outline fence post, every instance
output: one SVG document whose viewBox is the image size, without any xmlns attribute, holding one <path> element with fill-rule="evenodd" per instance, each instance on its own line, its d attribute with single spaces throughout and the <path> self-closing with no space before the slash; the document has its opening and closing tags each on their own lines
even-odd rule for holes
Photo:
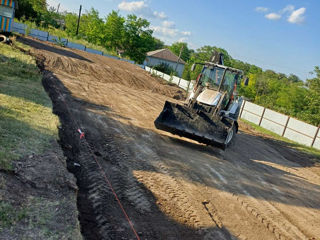
<svg viewBox="0 0 320 240">
<path fill-rule="evenodd" d="M 311 147 L 313 147 L 315 142 L 320 130 L 320 125 L 319 125 L 317 130 L 315 136 L 311 145 Z"/>
<path fill-rule="evenodd" d="M 262 115 L 259 122 L 259 126 L 261 126 L 261 123 L 263 119 L 265 112 L 266 108 L 264 106 L 264 111 L 263 109 Z"/>
<path fill-rule="evenodd" d="M 242 114 L 245 107 L 246 101 L 245 99 L 244 102 L 243 106 L 241 110 L 240 116 L 238 117 L 242 118 Z"/>
<path fill-rule="evenodd" d="M 285 125 L 284 130 L 282 134 L 282 138 L 284 136 L 289 122 L 290 118 L 290 117 L 289 115 Z"/>
</svg>

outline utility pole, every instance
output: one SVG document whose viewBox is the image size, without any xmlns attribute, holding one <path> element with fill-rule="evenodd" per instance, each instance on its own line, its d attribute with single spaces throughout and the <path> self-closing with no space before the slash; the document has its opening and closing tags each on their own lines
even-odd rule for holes
<svg viewBox="0 0 320 240">
<path fill-rule="evenodd" d="M 176 73 L 177 71 L 178 65 L 181 58 L 181 55 L 184 48 L 184 45 L 181 46 L 183 47 L 181 47 L 178 59 L 175 70 Z"/>
<path fill-rule="evenodd" d="M 81 13 L 82 9 L 82 5 L 80 5 L 79 13 L 77 27 L 76 35 L 78 35 L 80 22 Z"/>
</svg>

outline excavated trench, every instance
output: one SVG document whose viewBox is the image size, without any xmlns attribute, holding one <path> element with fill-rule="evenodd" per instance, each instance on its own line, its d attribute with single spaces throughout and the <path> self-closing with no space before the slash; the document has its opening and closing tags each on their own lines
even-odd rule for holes
<svg viewBox="0 0 320 240">
<path fill-rule="evenodd" d="M 81 231 L 85 239 L 103 239 L 100 235 L 98 225 L 96 221 L 96 216 L 89 199 L 88 198 L 88 184 L 84 179 L 83 172 L 79 163 L 81 159 L 85 160 L 85 156 L 81 153 L 80 148 L 84 147 L 80 142 L 79 133 L 78 135 L 74 120 L 70 116 L 68 107 L 65 103 L 66 99 L 65 100 L 63 94 L 66 90 L 60 81 L 50 72 L 45 70 L 41 61 L 37 61 L 38 65 L 43 73 L 43 78 L 42 82 L 44 87 L 52 101 L 53 107 L 53 112 L 60 118 L 59 137 L 59 143 L 67 159 L 67 167 L 70 172 L 74 174 L 77 180 L 78 192 L 77 199 L 77 203 L 79 214 L 79 219 L 81 227 Z"/>
</svg>

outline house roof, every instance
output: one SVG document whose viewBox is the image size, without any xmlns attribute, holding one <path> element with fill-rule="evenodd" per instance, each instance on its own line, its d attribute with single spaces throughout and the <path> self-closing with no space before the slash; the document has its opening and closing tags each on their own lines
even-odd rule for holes
<svg viewBox="0 0 320 240">
<path fill-rule="evenodd" d="M 168 49 L 160 49 L 158 50 L 147 52 L 147 56 L 161 59 L 173 62 L 178 62 L 179 59 L 179 63 L 185 64 L 186 62 L 180 58 L 180 61 L 178 56 L 177 56 Z"/>
</svg>

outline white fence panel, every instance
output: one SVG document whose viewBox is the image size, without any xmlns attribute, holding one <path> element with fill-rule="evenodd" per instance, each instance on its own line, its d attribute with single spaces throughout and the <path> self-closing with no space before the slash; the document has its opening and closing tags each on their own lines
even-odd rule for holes
<svg viewBox="0 0 320 240">
<path fill-rule="evenodd" d="M 247 101 L 245 103 L 241 117 L 242 118 L 251 122 L 255 124 L 259 125 L 264 108 L 260 106 Z"/>
<path fill-rule="evenodd" d="M 164 74 L 163 77 L 164 80 L 169 81 L 170 81 L 171 76 L 166 74 Z"/>
<path fill-rule="evenodd" d="M 12 30 L 13 32 L 17 32 L 21 34 L 26 34 L 27 25 L 26 27 L 26 25 L 21 23 L 13 22 L 13 26 Z"/>
<path fill-rule="evenodd" d="M 29 36 L 36 38 L 43 41 L 47 41 L 48 39 L 49 33 L 47 32 L 42 31 L 35 29 L 31 29 L 30 34 L 29 32 Z"/>
<path fill-rule="evenodd" d="M 151 72 L 151 68 L 147 66 L 145 66 L 145 70 L 149 72 Z"/>
<path fill-rule="evenodd" d="M 162 78 L 163 78 L 163 74 L 165 74 L 159 71 L 157 71 L 156 75 Z"/>
<path fill-rule="evenodd" d="M 175 76 L 173 76 L 172 83 L 177 84 L 178 85 L 180 78 Z"/>
<path fill-rule="evenodd" d="M 290 128 L 297 131 L 301 132 L 301 133 L 306 135 L 312 138 L 314 137 L 316 133 L 318 128 L 310 124 L 308 124 L 306 123 L 293 118 L 290 118 L 289 122 L 288 123 L 288 128 Z"/>
<path fill-rule="evenodd" d="M 316 148 L 320 150 L 320 137 L 317 137 L 314 143 L 313 147 Z"/>
<path fill-rule="evenodd" d="M 179 86 L 184 89 L 187 90 L 189 83 L 190 82 L 183 79 L 181 79 L 180 84 Z M 191 84 L 190 85 L 191 87 Z"/>
<path fill-rule="evenodd" d="M 313 139 L 309 137 L 291 129 L 287 128 L 285 132 L 284 137 L 285 137 L 291 140 L 299 143 L 302 144 L 309 146 L 311 146 Z"/>
<path fill-rule="evenodd" d="M 97 50 L 89 48 L 86 48 L 86 51 L 93 54 L 103 55 L 102 51 Z"/>
<path fill-rule="evenodd" d="M 290 119 L 288 123 L 288 126 L 285 132 L 284 137 L 302 144 L 309 146 L 311 146 L 312 143 L 317 130 L 317 127 L 311 125 L 295 119 L 291 118 Z"/>
<path fill-rule="evenodd" d="M 86 47 L 83 45 L 71 42 L 68 42 L 67 45 L 68 48 L 76 49 L 80 50 L 85 51 Z"/>
<path fill-rule="evenodd" d="M 280 135 L 282 135 L 284 131 L 288 118 L 288 116 L 284 115 L 274 111 L 267 109 L 266 109 L 261 123 L 261 127 L 265 128 L 271 131 Z"/>
</svg>

